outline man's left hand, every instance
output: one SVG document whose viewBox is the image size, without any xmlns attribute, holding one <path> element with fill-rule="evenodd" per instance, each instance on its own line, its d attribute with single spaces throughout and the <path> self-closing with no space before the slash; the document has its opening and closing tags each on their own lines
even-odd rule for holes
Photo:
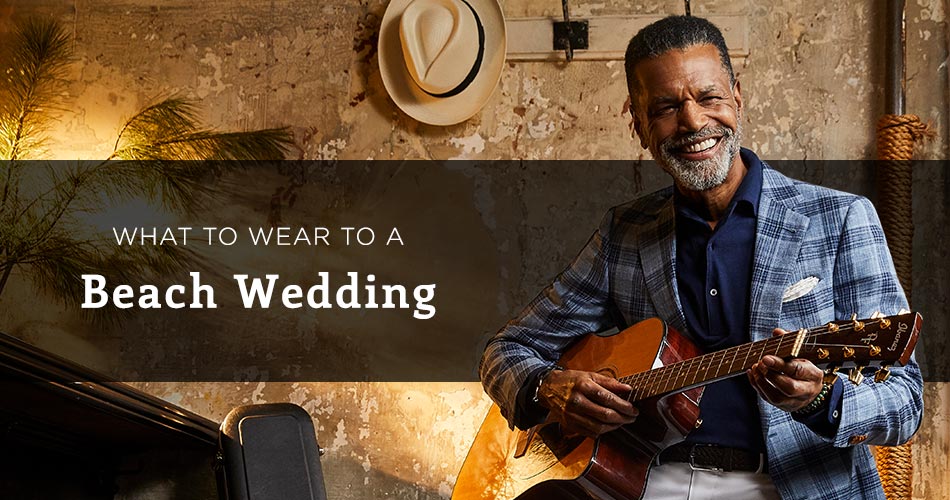
<svg viewBox="0 0 950 500">
<path fill-rule="evenodd" d="M 800 409 L 808 405 L 818 395 L 822 388 L 823 372 L 810 361 L 799 358 L 786 361 L 776 356 L 766 355 L 746 372 L 751 384 L 762 397 L 771 404 L 783 410 L 790 412 Z M 773 335 L 782 335 L 786 333 L 783 329 L 776 329 Z"/>
</svg>

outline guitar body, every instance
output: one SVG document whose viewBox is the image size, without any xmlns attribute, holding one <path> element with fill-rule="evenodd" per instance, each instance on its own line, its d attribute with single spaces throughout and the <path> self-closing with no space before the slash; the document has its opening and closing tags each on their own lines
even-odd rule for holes
<svg viewBox="0 0 950 500">
<path fill-rule="evenodd" d="M 545 422 L 529 431 L 511 430 L 495 404 L 480 428 L 459 475 L 452 496 L 453 500 L 556 500 L 560 499 L 639 500 L 643 495 L 651 462 L 661 450 L 682 440 L 699 422 L 699 402 L 704 388 L 700 387 L 682 392 L 635 402 L 640 413 L 635 423 L 597 438 L 567 438 L 561 434 L 557 422 Z M 569 349 L 558 363 L 565 368 L 597 372 L 616 378 L 642 372 L 702 354 L 691 342 L 656 317 L 641 322 L 611 336 L 588 335 Z"/>
<path fill-rule="evenodd" d="M 699 424 L 699 404 L 704 384 L 742 374 L 768 353 L 785 359 L 803 358 L 832 374 L 836 370 L 850 367 L 849 381 L 860 385 L 864 368 L 878 367 L 873 383 L 884 383 L 890 375 L 889 366 L 903 366 L 909 362 L 923 321 L 920 314 L 907 311 L 887 318 L 877 312 L 868 319 L 840 320 L 702 355 L 691 342 L 657 318 L 645 320 L 613 336 L 587 335 L 565 352 L 559 364 L 567 368 L 597 372 L 628 382 L 634 389 L 632 398 L 640 414 L 634 423 L 595 439 L 565 437 L 556 422 L 548 421 L 526 431 L 511 431 L 494 404 L 480 429 L 459 474 L 452 500 L 559 500 L 564 499 L 639 500 L 644 493 L 651 463 L 661 450 L 680 441 Z"/>
</svg>

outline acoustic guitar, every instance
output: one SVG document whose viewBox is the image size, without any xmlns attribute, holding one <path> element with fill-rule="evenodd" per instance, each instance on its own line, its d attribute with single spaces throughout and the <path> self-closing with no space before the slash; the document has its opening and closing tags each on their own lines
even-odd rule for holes
<svg viewBox="0 0 950 500">
<path fill-rule="evenodd" d="M 875 383 L 884 383 L 889 375 L 888 366 L 907 364 L 915 345 L 923 319 L 916 312 L 887 317 L 877 314 L 870 319 L 832 322 L 820 327 L 793 332 L 703 355 L 687 338 L 657 318 L 645 320 L 611 336 L 587 335 L 566 351 L 558 364 L 564 368 L 597 372 L 616 378 L 634 388 L 628 398 L 640 409 L 636 422 L 594 439 L 562 435 L 558 423 L 550 420 L 526 431 L 511 430 L 495 404 L 491 407 L 463 464 L 452 495 L 452 500 L 557 500 L 561 499 L 638 500 L 643 495 L 651 463 L 661 450 L 684 439 L 687 433 L 700 425 L 699 404 L 705 384 L 742 374 L 765 355 L 808 359 L 825 370 L 827 381 L 833 380 L 839 369 L 850 368 L 849 381 L 860 385 L 865 369 L 876 368 Z"/>
</svg>

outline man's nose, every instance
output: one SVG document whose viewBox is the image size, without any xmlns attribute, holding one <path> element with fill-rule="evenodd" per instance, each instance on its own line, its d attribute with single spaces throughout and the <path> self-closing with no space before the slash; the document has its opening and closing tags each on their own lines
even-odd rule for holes
<svg viewBox="0 0 950 500">
<path fill-rule="evenodd" d="M 681 132 L 695 132 L 704 128 L 707 123 L 708 119 L 703 108 L 699 104 L 694 101 L 687 101 L 680 106 L 678 117 L 678 125 Z"/>
</svg>

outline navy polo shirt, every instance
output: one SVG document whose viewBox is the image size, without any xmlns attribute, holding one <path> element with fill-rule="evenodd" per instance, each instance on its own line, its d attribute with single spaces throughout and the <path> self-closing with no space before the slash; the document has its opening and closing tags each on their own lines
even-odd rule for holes
<svg viewBox="0 0 950 500">
<path fill-rule="evenodd" d="M 703 217 L 686 205 L 684 197 L 677 191 L 674 195 L 676 218 L 676 273 L 679 296 L 688 328 L 701 349 L 711 352 L 750 342 L 749 329 L 749 303 L 759 201 L 763 183 L 763 164 L 751 151 L 742 148 L 740 155 L 748 171 L 714 230 Z M 765 451 L 755 391 L 744 374 L 707 385 L 700 406 L 703 424 L 688 435 L 687 442 L 719 445 L 761 452 Z M 833 435 L 839 419 L 838 405 L 842 397 L 839 382 L 830 399 L 829 411 L 798 419 L 820 434 Z"/>
<path fill-rule="evenodd" d="M 688 328 L 701 349 L 709 353 L 749 342 L 748 325 L 750 291 L 757 216 L 762 185 L 762 166 L 758 159 L 742 151 L 742 157 L 748 171 L 715 229 L 711 228 L 706 220 L 687 205 L 683 196 L 678 191 L 673 195 L 676 214 L 676 272 L 679 295 Z M 707 385 L 700 404 L 702 425 L 687 436 L 687 442 L 713 444 L 764 452 L 765 448 L 754 390 L 745 377 L 735 377 Z"/>
</svg>

